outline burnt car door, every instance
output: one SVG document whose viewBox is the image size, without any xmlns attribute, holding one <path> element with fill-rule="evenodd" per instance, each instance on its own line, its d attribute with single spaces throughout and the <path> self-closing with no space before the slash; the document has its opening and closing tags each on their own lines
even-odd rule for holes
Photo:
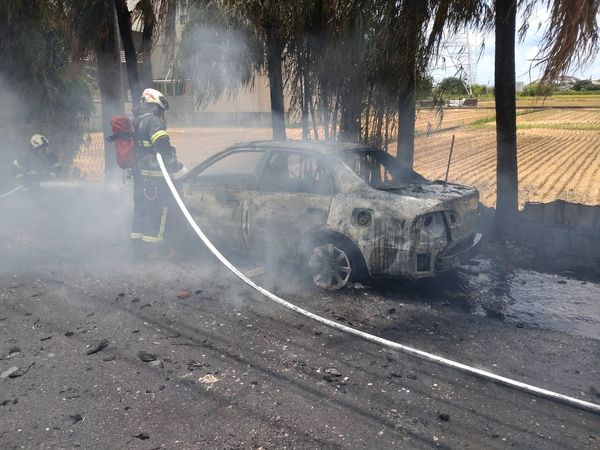
<svg viewBox="0 0 600 450">
<path fill-rule="evenodd" d="M 242 224 L 242 204 L 246 191 L 255 188 L 257 170 L 266 154 L 263 150 L 250 150 L 236 149 L 218 156 L 201 165 L 188 176 L 182 185 L 182 191 L 186 204 L 200 227 L 215 244 L 222 245 L 232 248 L 242 248 L 241 228 Z"/>
<path fill-rule="evenodd" d="M 325 224 L 327 220 L 332 197 L 334 193 L 334 179 L 328 164 L 319 154 L 277 150 L 271 152 L 259 178 L 256 191 L 248 192 L 244 208 L 244 216 L 242 220 L 242 237 L 248 249 L 254 254 L 272 257 L 281 257 L 287 255 L 294 255 L 303 236 L 308 232 Z"/>
</svg>

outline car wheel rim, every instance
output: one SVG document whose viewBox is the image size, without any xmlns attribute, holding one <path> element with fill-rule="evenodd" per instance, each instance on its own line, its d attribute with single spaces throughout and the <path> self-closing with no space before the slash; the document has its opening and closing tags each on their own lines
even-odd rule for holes
<svg viewBox="0 0 600 450">
<path fill-rule="evenodd" d="M 315 285 L 321 288 L 332 290 L 340 289 L 348 283 L 350 279 L 352 271 L 350 260 L 346 252 L 332 244 L 327 244 L 322 246 L 316 247 L 313 251 L 309 260 L 309 266 Z"/>
</svg>

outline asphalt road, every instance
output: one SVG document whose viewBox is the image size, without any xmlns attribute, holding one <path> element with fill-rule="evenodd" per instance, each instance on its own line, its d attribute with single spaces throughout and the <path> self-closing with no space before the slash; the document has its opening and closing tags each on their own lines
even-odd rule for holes
<svg viewBox="0 0 600 450">
<path fill-rule="evenodd" d="M 249 290 L 208 256 L 132 263 L 127 245 L 128 195 L 125 189 L 104 190 L 89 185 L 49 188 L 36 200 L 22 193 L 1 203 L 0 233 L 0 448 L 157 448 L 180 449 L 213 448 L 541 448 L 600 448 L 600 417 L 469 376 L 334 331 L 285 310 Z M 267 272 L 260 281 L 304 308 L 364 331 L 565 394 L 600 403 L 600 340 L 479 313 L 473 301 L 435 284 L 396 283 L 332 294 L 308 287 L 291 274 Z M 189 243 L 202 254 L 200 243 Z"/>
</svg>

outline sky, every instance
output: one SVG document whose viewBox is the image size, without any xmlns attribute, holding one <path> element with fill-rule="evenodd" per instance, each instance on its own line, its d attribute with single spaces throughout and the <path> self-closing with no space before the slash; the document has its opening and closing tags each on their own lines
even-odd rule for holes
<svg viewBox="0 0 600 450">
<path fill-rule="evenodd" d="M 538 52 L 540 42 L 543 35 L 549 14 L 548 9 L 539 7 L 532 15 L 530 22 L 530 28 L 523 42 L 517 43 L 515 51 L 516 75 L 517 81 L 522 81 L 527 84 L 540 78 L 540 69 L 533 67 L 532 62 Z M 483 34 L 479 32 L 469 31 L 469 41 L 474 69 L 474 83 L 486 85 L 494 85 L 494 33 Z M 568 74 L 583 79 L 591 78 L 595 80 L 600 79 L 600 53 L 592 62 L 584 68 L 574 70 Z M 457 70 L 449 67 L 444 70 L 438 69 L 433 71 L 434 80 L 438 81 L 447 76 L 453 76 Z M 522 18 L 517 18 L 517 27 L 522 22 Z M 481 53 L 481 43 L 484 43 L 484 49 Z"/>
</svg>

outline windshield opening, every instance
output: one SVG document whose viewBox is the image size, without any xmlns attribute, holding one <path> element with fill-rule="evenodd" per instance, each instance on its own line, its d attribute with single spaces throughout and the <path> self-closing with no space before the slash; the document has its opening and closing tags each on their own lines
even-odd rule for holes
<svg viewBox="0 0 600 450">
<path fill-rule="evenodd" d="M 345 164 L 373 188 L 384 190 L 400 188 L 413 183 L 418 183 L 426 181 L 425 178 L 410 168 L 405 166 L 395 157 L 381 150 L 370 150 L 366 151 L 352 151 L 344 152 L 341 157 Z"/>
</svg>

